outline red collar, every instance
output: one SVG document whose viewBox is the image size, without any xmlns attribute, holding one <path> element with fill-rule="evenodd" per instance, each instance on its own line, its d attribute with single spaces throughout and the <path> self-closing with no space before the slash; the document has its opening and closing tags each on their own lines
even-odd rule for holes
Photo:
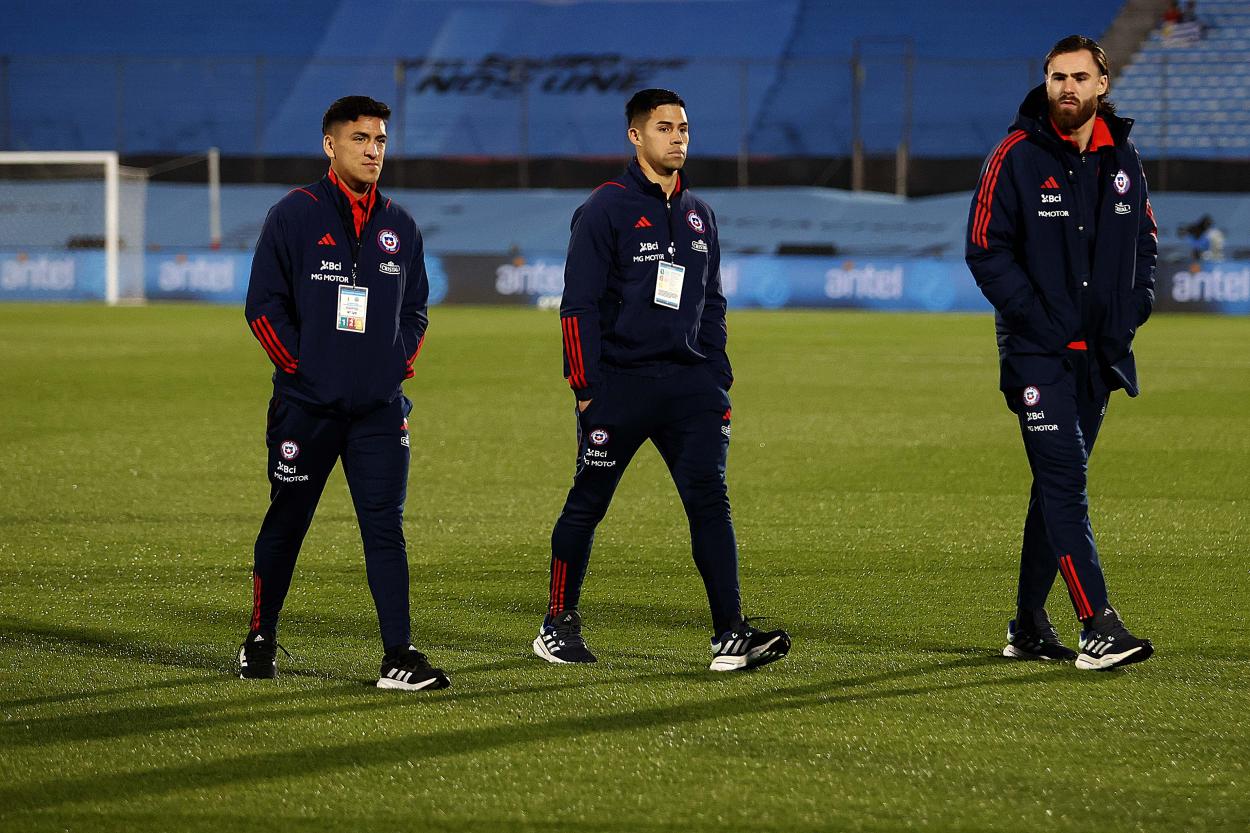
<svg viewBox="0 0 1250 833">
<path fill-rule="evenodd" d="M 337 186 L 347 199 L 352 211 L 354 227 L 358 238 L 373 209 L 376 199 L 376 185 L 370 185 L 366 193 L 358 198 L 354 196 L 336 175 L 332 167 L 329 171 L 329 179 Z"/>
<path fill-rule="evenodd" d="M 1093 129 L 1088 147 L 1084 149 L 1080 148 L 1070 133 L 1063 132 L 1055 123 L 1052 118 L 1050 122 L 1052 127 L 1061 140 L 1068 142 L 1080 152 L 1089 151 L 1096 151 L 1103 147 L 1114 147 L 1115 143 L 1112 137 L 1108 125 L 1100 115 L 1095 118 Z"/>
</svg>

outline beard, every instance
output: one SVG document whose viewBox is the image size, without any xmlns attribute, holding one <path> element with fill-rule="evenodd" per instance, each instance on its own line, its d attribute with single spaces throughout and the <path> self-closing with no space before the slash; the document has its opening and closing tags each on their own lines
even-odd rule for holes
<svg viewBox="0 0 1250 833">
<path fill-rule="evenodd" d="M 1096 97 L 1085 101 L 1079 101 L 1077 108 L 1073 110 L 1062 109 L 1056 100 L 1048 100 L 1049 113 L 1050 117 L 1059 129 L 1066 133 L 1070 133 L 1083 125 L 1093 117 L 1097 109 L 1098 101 Z"/>
</svg>

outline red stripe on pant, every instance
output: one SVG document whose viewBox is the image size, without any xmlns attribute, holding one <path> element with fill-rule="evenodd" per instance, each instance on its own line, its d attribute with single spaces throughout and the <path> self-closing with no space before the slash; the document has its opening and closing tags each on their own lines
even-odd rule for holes
<svg viewBox="0 0 1250 833">
<path fill-rule="evenodd" d="M 553 559 L 549 612 L 551 616 L 557 615 L 563 611 L 564 592 L 567 570 L 567 564 L 559 559 Z"/>
<path fill-rule="evenodd" d="M 1078 577 L 1070 555 L 1064 555 L 1059 560 L 1060 569 L 1067 585 L 1079 618 L 1084 619 L 1092 617 L 1094 613 Z"/>
<path fill-rule="evenodd" d="M 254 631 L 259 629 L 261 612 L 261 596 L 262 582 L 260 577 L 254 573 L 253 576 L 254 591 L 253 602 L 253 610 L 250 629 Z"/>
</svg>

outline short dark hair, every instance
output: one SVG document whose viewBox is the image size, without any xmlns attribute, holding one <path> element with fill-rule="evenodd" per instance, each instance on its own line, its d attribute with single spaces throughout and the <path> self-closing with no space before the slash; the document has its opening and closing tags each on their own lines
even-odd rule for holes
<svg viewBox="0 0 1250 833">
<path fill-rule="evenodd" d="M 677 93 L 665 89 L 651 88 L 641 90 L 635 93 L 626 104 L 625 113 L 628 125 L 632 126 L 635 120 L 640 117 L 645 117 L 658 107 L 671 104 L 685 108 L 685 103 Z"/>
<path fill-rule="evenodd" d="M 1101 75 L 1106 76 L 1110 82 L 1109 61 L 1105 52 L 1098 42 L 1088 37 L 1077 34 L 1073 34 L 1059 40 L 1046 55 L 1044 62 L 1044 74 L 1048 76 L 1050 62 L 1059 55 L 1087 51 L 1092 55 Z M 1115 113 L 1115 104 L 1108 99 L 1108 92 L 1099 95 L 1098 104 L 1098 114 Z M 1108 91 L 1110 86 L 1108 82 Z"/>
<path fill-rule="evenodd" d="M 335 124 L 354 121 L 362 117 L 376 117 L 386 121 L 391 117 L 391 111 L 388 105 L 366 96 L 347 96 L 334 101 L 324 114 L 322 122 L 322 135 L 328 135 Z"/>
</svg>

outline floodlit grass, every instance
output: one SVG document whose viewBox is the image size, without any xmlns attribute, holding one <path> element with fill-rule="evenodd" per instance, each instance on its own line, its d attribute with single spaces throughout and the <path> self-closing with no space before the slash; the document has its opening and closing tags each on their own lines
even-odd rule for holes
<svg viewBox="0 0 1250 833">
<path fill-rule="evenodd" d="M 1011 608 L 1029 475 L 1015 422 L 997 393 L 992 324 L 983 316 L 731 312 L 731 350 L 737 371 L 730 476 L 747 608 L 794 634 L 792 657 L 753 674 L 708 674 L 708 619 L 679 502 L 654 449 L 639 453 L 599 534 L 582 608 L 597 667 L 551 667 L 528 652 L 546 602 L 548 535 L 570 480 L 575 450 L 570 398 L 560 377 L 560 333 L 553 314 L 526 309 L 437 308 L 416 378 L 411 381 L 413 458 L 407 518 L 416 642 L 452 675 L 450 691 L 413 694 L 372 689 L 381 653 L 354 518 L 341 473 L 333 475 L 298 567 L 280 635 L 293 654 L 276 682 L 242 682 L 232 675 L 250 604 L 250 550 L 267 498 L 262 426 L 269 387 L 267 363 L 236 310 L 193 305 L 138 308 L 3 305 L 0 316 L 0 830 L 521 830 L 528 831 L 1245 830 L 1250 823 L 1250 629 L 1247 624 L 1250 487 L 1250 321 L 1159 315 L 1138 340 L 1145 395 L 1114 398 L 1091 465 L 1094 522 L 1114 599 L 1132 629 L 1155 640 L 1155 659 L 1111 675 L 998 658 Z M 1049 607 L 1071 643 L 1077 626 L 1060 586 Z"/>
</svg>

